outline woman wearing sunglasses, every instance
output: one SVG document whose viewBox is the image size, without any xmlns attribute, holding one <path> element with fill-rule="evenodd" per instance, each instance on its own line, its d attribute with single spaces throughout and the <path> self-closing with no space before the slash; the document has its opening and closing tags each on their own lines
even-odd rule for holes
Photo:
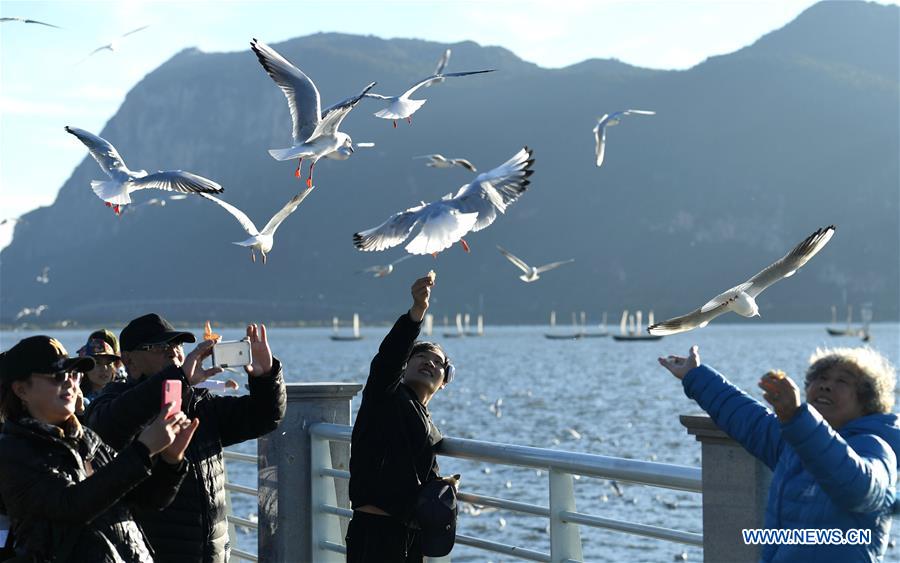
<svg viewBox="0 0 900 563">
<path fill-rule="evenodd" d="M 80 385 L 85 409 L 96 396 L 100 394 L 106 385 L 115 380 L 117 373 L 117 366 L 121 364 L 121 358 L 109 343 L 101 338 L 91 337 L 84 347 L 78 350 L 78 357 L 90 357 L 94 359 L 95 364 L 94 368 L 84 373 Z"/>
<path fill-rule="evenodd" d="M 65 348 L 55 339 L 45 336 L 35 336 L 24 339 L 0 356 L 0 419 L 4 420 L 0 440 L 0 496 L 12 524 L 15 552 L 30 561 L 127 561 L 151 561 L 152 552 L 140 527 L 134 521 L 129 505 L 163 508 L 174 497 L 185 474 L 184 452 L 198 424 L 178 412 L 166 418 L 161 414 L 144 429 L 136 440 L 117 454 L 89 429 L 81 426 L 74 414 L 81 374 L 93 370 L 96 361 L 90 357 L 69 358 Z"/>
</svg>

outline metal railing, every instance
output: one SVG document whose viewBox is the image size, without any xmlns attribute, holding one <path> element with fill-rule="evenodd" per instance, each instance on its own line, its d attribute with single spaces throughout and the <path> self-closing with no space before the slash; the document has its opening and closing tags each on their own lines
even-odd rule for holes
<svg viewBox="0 0 900 563">
<path fill-rule="evenodd" d="M 445 437 L 437 453 L 443 456 L 549 471 L 549 507 L 470 493 L 459 493 L 458 498 L 463 501 L 548 518 L 550 523 L 550 554 L 457 533 L 456 543 L 534 561 L 583 561 L 580 526 L 588 526 L 703 547 L 702 534 L 613 519 L 576 512 L 573 482 L 573 475 L 620 480 L 664 488 L 702 493 L 700 468 L 530 447 Z M 313 560 L 317 561 L 342 563 L 345 551 L 338 517 L 351 518 L 351 510 L 337 506 L 334 479 L 349 479 L 349 472 L 332 469 L 330 441 L 350 442 L 351 426 L 317 423 L 310 426 L 311 469 L 312 483 L 311 495 Z"/>
<path fill-rule="evenodd" d="M 258 533 L 258 523 L 250 520 L 234 516 L 231 508 L 230 493 L 234 493 L 246 495 L 258 498 L 258 489 L 228 482 L 226 472 L 226 484 L 225 484 L 227 504 L 227 520 L 229 524 L 229 529 L 230 543 L 233 546 L 230 553 L 232 558 L 239 560 L 243 560 L 257 562 L 259 556 L 236 548 L 237 542 L 237 537 L 235 529 L 235 525 L 254 530 Z M 258 456 L 230 451 L 224 451 L 224 459 L 229 460 L 246 463 L 252 463 L 255 467 L 258 463 Z"/>
</svg>

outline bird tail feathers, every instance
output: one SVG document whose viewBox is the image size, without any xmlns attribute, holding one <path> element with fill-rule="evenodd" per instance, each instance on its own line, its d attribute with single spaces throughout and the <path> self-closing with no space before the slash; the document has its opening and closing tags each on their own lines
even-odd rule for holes
<svg viewBox="0 0 900 563">
<path fill-rule="evenodd" d="M 130 204 L 132 201 L 125 185 L 115 181 L 91 181 L 91 188 L 98 197 L 104 201 L 114 205 L 121 205 Z"/>
</svg>

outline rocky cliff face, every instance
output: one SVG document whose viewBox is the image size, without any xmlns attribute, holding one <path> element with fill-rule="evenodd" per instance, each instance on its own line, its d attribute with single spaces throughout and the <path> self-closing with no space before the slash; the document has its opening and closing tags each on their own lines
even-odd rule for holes
<svg viewBox="0 0 900 563">
<path fill-rule="evenodd" d="M 497 73 L 445 82 L 421 92 L 428 102 L 407 126 L 373 118 L 380 105 L 365 100 L 343 123 L 355 141 L 375 141 L 376 149 L 359 149 L 348 162 L 322 161 L 316 169 L 317 191 L 280 227 L 268 265 L 250 263 L 247 250 L 229 243 L 247 238 L 236 221 L 216 206 L 194 197 L 162 207 L 144 206 L 117 219 L 90 191 L 90 180 L 104 177 L 90 156 L 77 167 L 52 206 L 30 212 L 0 257 L 0 322 L 10 323 L 21 308 L 48 304 L 42 320 L 113 321 L 156 310 L 175 320 L 318 320 L 359 311 L 367 322 L 390 319 L 407 306 L 409 283 L 431 268 L 440 274 L 432 309 L 439 315 L 482 308 L 491 322 L 542 322 L 547 311 L 655 309 L 657 318 L 685 312 L 768 265 L 820 225 L 839 225 L 833 242 L 795 277 L 768 290 L 760 303 L 766 320 L 825 320 L 831 303 L 872 301 L 878 319 L 897 318 L 900 277 L 898 226 L 898 8 L 858 3 L 821 3 L 749 47 L 682 72 L 650 71 L 611 61 L 590 61 L 552 71 L 521 61 L 507 50 L 455 43 L 449 70 L 497 68 Z M 293 177 L 294 163 L 272 161 L 266 149 L 290 145 L 290 122 L 284 98 L 249 51 L 213 55 L 187 49 L 141 80 L 100 134 L 115 144 L 133 169 L 182 168 L 215 179 L 226 188 L 223 198 L 244 210 L 261 227 L 303 184 Z M 432 170 L 411 156 L 435 152 L 471 159 L 481 171 L 496 166 L 526 144 L 535 149 L 536 169 L 530 191 L 490 228 L 469 238 L 471 255 L 455 247 L 436 258 L 418 257 L 399 264 L 392 276 L 377 280 L 356 274 L 362 267 L 393 261 L 403 250 L 363 254 L 352 247 L 351 233 L 380 224 L 391 213 L 457 189 L 472 178 L 462 169 Z M 445 44 L 320 33 L 274 46 L 316 81 L 325 106 L 352 94 L 374 79 L 377 92 L 396 93 L 431 71 Z M 593 165 L 593 124 L 600 114 L 629 107 L 657 110 L 657 116 L 632 118 L 609 131 L 606 161 L 600 170 Z M 533 284 L 521 284 L 513 267 L 494 249 L 496 243 L 536 264 L 572 257 L 577 261 Z M 51 284 L 35 284 L 34 277 L 48 264 L 52 269 Z M 138 202 L 160 195 L 146 192 L 135 197 Z"/>
</svg>

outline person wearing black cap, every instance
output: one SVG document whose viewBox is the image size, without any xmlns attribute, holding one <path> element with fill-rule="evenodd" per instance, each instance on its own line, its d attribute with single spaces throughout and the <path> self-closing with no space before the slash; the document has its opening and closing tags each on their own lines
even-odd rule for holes
<svg viewBox="0 0 900 563">
<path fill-rule="evenodd" d="M 434 275 L 430 274 L 415 281 L 411 288 L 413 306 L 401 316 L 385 338 L 372 362 L 352 434 L 349 494 L 353 512 L 346 539 L 348 562 L 386 563 L 423 561 L 421 538 L 411 525 L 421 485 L 440 479 L 434 447 L 443 437 L 431 418 L 427 405 L 437 392 L 453 379 L 454 369 L 443 349 L 434 342 L 416 342 L 434 284 Z"/>
<path fill-rule="evenodd" d="M 181 411 L 165 418 L 157 403 L 156 417 L 129 447 L 117 453 L 88 428 L 82 427 L 74 414 L 77 388 L 82 373 L 94 367 L 94 360 L 89 357 L 69 358 L 65 348 L 55 339 L 45 336 L 34 336 L 21 341 L 0 356 L 0 417 L 4 422 L 0 442 L 0 496 L 13 525 L 16 554 L 29 561 L 151 561 L 152 551 L 132 514 L 133 504 L 160 510 L 173 499 L 187 469 L 182 457 L 197 427 L 197 420 L 189 421 Z"/>
<path fill-rule="evenodd" d="M 171 324 L 157 314 L 148 314 L 131 321 L 119 334 L 122 357 L 128 371 L 128 381 L 110 384 L 90 405 L 86 413 L 87 423 L 115 448 L 125 447 L 142 426 L 148 422 L 161 401 L 163 381 L 173 379 L 182 380 L 182 403 L 185 414 L 199 419 L 200 425 L 185 456 L 189 468 L 185 483 L 172 503 L 163 511 L 137 511 L 136 516 L 155 550 L 154 561 L 217 563 L 227 561 L 229 552 L 226 515 L 224 447 L 259 437 L 275 429 L 285 414 L 286 394 L 280 362 L 271 355 L 264 325 L 249 325 L 246 332 L 251 344 L 252 363 L 244 368 L 249 376 L 249 396 L 217 396 L 193 386 L 220 372 L 221 368 L 202 369 L 201 361 L 211 354 L 215 340 L 204 341 L 185 357 L 182 345 L 196 341 L 192 333 L 175 330 Z"/>
</svg>

